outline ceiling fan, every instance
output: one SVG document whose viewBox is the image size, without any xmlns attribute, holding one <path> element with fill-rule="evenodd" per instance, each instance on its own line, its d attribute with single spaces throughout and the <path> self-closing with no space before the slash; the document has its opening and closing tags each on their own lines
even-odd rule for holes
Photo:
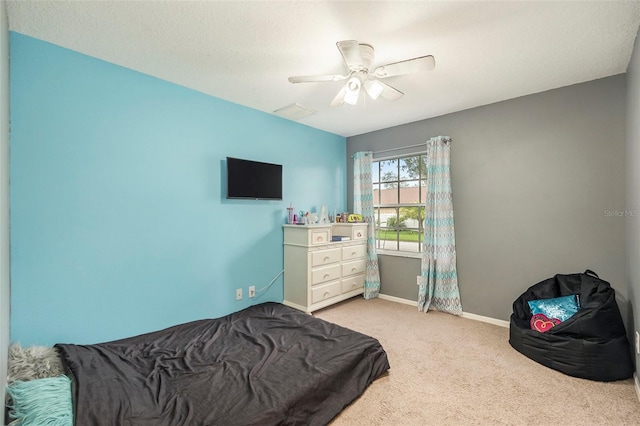
<svg viewBox="0 0 640 426">
<path fill-rule="evenodd" d="M 336 43 L 338 48 L 349 71 L 347 75 L 295 76 L 288 79 L 290 83 L 325 82 L 348 80 L 329 105 L 333 107 L 341 106 L 345 103 L 352 105 L 357 105 L 362 86 L 369 96 L 374 100 L 380 97 L 390 101 L 394 101 L 401 98 L 404 93 L 380 80 L 384 78 L 432 70 L 435 66 L 434 57 L 430 55 L 382 65 L 371 70 L 374 57 L 374 48 L 367 44 L 360 44 L 355 40 L 344 40 Z"/>
</svg>

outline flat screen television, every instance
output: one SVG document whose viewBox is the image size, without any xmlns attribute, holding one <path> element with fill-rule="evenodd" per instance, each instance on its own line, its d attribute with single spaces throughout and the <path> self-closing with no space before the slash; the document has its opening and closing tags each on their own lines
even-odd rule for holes
<svg viewBox="0 0 640 426">
<path fill-rule="evenodd" d="M 226 161 L 227 169 L 227 199 L 282 200 L 282 165 L 261 162 L 243 159 L 227 157 Z"/>
</svg>

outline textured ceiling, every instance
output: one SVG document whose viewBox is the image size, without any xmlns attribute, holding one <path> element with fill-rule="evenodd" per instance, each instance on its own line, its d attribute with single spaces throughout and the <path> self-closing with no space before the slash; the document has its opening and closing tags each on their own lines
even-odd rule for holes
<svg viewBox="0 0 640 426">
<path fill-rule="evenodd" d="M 7 4 L 10 30 L 31 36 L 239 104 L 269 113 L 293 103 L 315 110 L 317 114 L 297 120 L 306 125 L 344 136 L 350 136 L 551 89 L 626 72 L 640 20 L 640 1 L 500 1 L 410 1 L 117 1 L 9 0 Z M 286 78 L 296 75 L 345 74 L 345 69 L 335 42 L 348 39 L 370 44 L 375 48 L 374 66 L 424 55 L 434 55 L 436 63 L 434 71 L 388 78 L 383 80 L 406 94 L 396 102 L 364 100 L 357 105 L 334 108 L 328 106 L 344 82 L 290 84 Z"/>
</svg>

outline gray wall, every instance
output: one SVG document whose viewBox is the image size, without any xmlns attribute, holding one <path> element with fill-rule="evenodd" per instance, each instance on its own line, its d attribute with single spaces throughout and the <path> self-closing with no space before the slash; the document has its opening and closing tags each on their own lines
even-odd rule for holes
<svg viewBox="0 0 640 426">
<path fill-rule="evenodd" d="M 627 74 L 627 116 L 626 195 L 627 209 L 632 212 L 640 210 L 640 122 L 638 118 L 640 114 L 640 43 L 637 38 Z M 636 330 L 640 331 L 640 216 L 627 215 L 626 220 L 627 250 L 628 293 L 631 309 L 628 310 L 627 327 L 631 342 L 634 342 L 633 334 Z M 635 358 L 636 372 L 640 358 L 636 354 Z"/>
<path fill-rule="evenodd" d="M 589 268 L 611 283 L 623 302 L 628 298 L 625 265 L 625 103 L 626 81 L 625 74 L 536 94 L 348 138 L 347 155 L 364 150 L 378 150 L 421 143 L 434 136 L 445 135 L 452 137 L 452 175 L 459 281 L 462 305 L 465 312 L 508 321 L 514 300 L 528 287 L 557 273 L 581 272 Z M 420 260 L 381 256 L 381 293 L 404 298 L 417 294 L 416 275 Z M 348 196 L 352 210 L 353 188 L 349 178 Z M 352 162 L 348 161 L 348 176 L 352 176 Z"/>
<path fill-rule="evenodd" d="M 405 257 L 387 256 L 379 255 L 379 261 L 381 288 L 383 294 L 390 295 L 408 300 L 417 301 L 417 285 L 416 278 L 420 273 L 421 266 L 420 261 L 412 258 Z"/>
<path fill-rule="evenodd" d="M 10 269 L 9 254 L 9 176 L 8 172 L 9 160 L 9 61 L 9 38 L 5 0 L 0 0 L 0 7 L 0 395 L 4 401 L 10 328 L 9 329 L 10 289 L 9 273 Z M 0 417 L 4 419 L 4 415 Z"/>
</svg>

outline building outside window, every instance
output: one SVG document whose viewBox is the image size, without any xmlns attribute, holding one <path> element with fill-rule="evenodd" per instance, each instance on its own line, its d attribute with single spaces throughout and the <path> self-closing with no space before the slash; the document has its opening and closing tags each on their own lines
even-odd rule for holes
<svg viewBox="0 0 640 426">
<path fill-rule="evenodd" d="M 372 172 L 376 244 L 379 251 L 419 253 L 423 239 L 424 208 L 426 193 L 426 156 L 422 154 L 377 160 L 372 163 Z"/>
</svg>

